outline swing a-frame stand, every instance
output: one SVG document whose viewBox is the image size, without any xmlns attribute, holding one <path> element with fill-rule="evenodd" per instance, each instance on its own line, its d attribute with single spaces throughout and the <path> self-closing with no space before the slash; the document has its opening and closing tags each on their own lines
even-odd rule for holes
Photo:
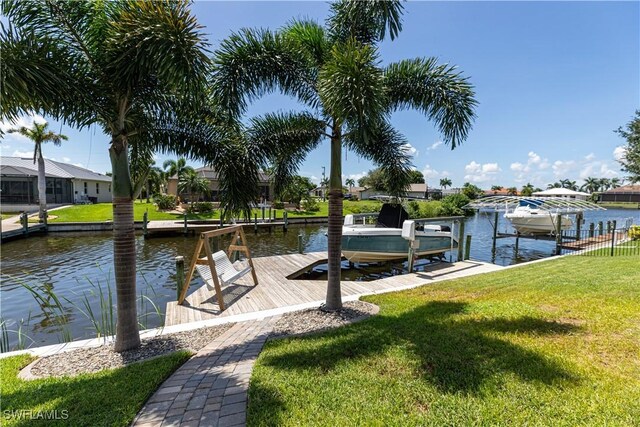
<svg viewBox="0 0 640 427">
<path fill-rule="evenodd" d="M 182 304 L 186 296 L 191 281 L 196 270 L 203 278 L 208 288 L 215 291 L 218 304 L 221 311 L 226 309 L 223 298 L 222 287 L 231 284 L 236 280 L 250 272 L 255 286 L 258 282 L 249 248 L 246 245 L 246 238 L 242 226 L 234 226 L 226 228 L 201 233 L 193 255 L 183 288 L 178 299 L 178 304 Z M 217 239 L 221 236 L 234 233 L 231 242 L 226 252 L 220 251 L 214 253 L 211 248 L 211 239 Z M 230 258 L 234 252 L 241 252 L 245 255 L 248 266 L 240 269 L 235 265 L 231 263 Z M 204 248 L 205 256 L 200 256 Z"/>
</svg>

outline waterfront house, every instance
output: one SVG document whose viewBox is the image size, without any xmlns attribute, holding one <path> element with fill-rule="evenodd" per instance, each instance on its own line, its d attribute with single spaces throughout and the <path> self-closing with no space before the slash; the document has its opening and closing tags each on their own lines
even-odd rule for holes
<svg viewBox="0 0 640 427">
<path fill-rule="evenodd" d="M 629 185 L 623 186 L 608 190 L 604 192 L 599 195 L 599 202 L 617 202 L 640 203 L 640 184 L 635 185 Z"/>
</svg>

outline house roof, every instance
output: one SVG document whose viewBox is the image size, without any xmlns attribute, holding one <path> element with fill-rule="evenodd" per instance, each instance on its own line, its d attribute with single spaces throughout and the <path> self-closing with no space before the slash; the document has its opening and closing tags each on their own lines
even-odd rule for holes
<svg viewBox="0 0 640 427">
<path fill-rule="evenodd" d="M 104 182 L 111 182 L 111 177 L 80 167 L 48 159 L 44 159 L 45 165 L 45 177 L 76 179 L 97 181 Z M 0 159 L 0 174 L 8 176 L 38 176 L 38 171 L 37 163 L 33 163 L 33 158 L 26 158 L 2 156 Z"/>
<path fill-rule="evenodd" d="M 507 189 L 505 188 L 503 188 L 499 190 L 486 190 L 485 189 L 484 194 L 488 196 L 494 195 L 497 195 L 502 196 L 511 195 Z M 518 190 L 516 195 L 519 195 L 520 193 Z"/>
<path fill-rule="evenodd" d="M 637 185 L 628 185 L 619 187 L 605 191 L 603 194 L 625 194 L 634 193 L 632 194 L 640 193 L 640 184 L 635 184 Z"/>
<path fill-rule="evenodd" d="M 427 190 L 427 184 L 423 183 L 421 184 L 410 184 L 410 186 L 408 190 L 408 192 L 416 192 L 425 193 Z"/>
<path fill-rule="evenodd" d="M 532 193 L 535 196 L 554 196 L 558 197 L 567 196 L 590 196 L 590 194 L 588 193 L 576 191 L 564 188 L 553 188 L 546 190 Z"/>
<path fill-rule="evenodd" d="M 213 168 L 205 166 L 206 167 L 202 167 L 194 169 L 196 173 L 205 178 L 214 181 L 219 181 L 219 175 Z M 258 175 L 260 183 L 268 183 L 270 180 L 269 175 L 266 173 L 261 171 Z M 178 179 L 177 174 L 169 178 L 172 179 Z"/>
</svg>

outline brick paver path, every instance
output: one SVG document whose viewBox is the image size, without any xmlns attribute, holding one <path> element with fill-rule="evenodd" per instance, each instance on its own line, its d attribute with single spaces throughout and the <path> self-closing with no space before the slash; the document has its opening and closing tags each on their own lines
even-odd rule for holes
<svg viewBox="0 0 640 427">
<path fill-rule="evenodd" d="M 138 414 L 132 425 L 137 427 L 166 426 L 242 426 L 246 424 L 247 391 L 252 367 L 279 315 L 260 320 L 238 323 L 207 345 L 169 377 L 148 401 Z"/>
</svg>

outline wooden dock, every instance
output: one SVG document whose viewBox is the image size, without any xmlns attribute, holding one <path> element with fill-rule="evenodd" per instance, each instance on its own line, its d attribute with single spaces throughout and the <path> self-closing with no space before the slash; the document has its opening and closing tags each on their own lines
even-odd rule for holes
<svg viewBox="0 0 640 427">
<path fill-rule="evenodd" d="M 3 231 L 1 232 L 0 241 L 3 242 L 10 240 L 26 237 L 31 234 L 36 233 L 42 233 L 47 231 L 47 224 L 41 223 L 29 223 L 27 229 L 21 226 L 18 228 L 12 228 L 11 230 Z"/>
<path fill-rule="evenodd" d="M 166 307 L 165 326 L 194 322 L 221 317 L 261 311 L 306 303 L 317 302 L 319 306 L 325 300 L 327 282 L 322 280 L 297 280 L 288 278 L 319 264 L 326 262 L 327 252 L 316 252 L 304 254 L 295 254 L 253 258 L 259 284 L 254 286 L 248 274 L 236 283 L 223 289 L 224 299 L 227 309 L 221 312 L 216 302 L 215 292 L 209 291 L 205 285 L 192 292 L 180 306 L 175 302 L 169 302 Z M 373 293 L 400 288 L 411 285 L 424 284 L 432 282 L 498 270 L 503 267 L 476 261 L 465 261 L 454 263 L 438 263 L 425 267 L 427 271 L 389 277 L 373 281 L 341 281 L 342 297 L 365 293 Z"/>
</svg>

